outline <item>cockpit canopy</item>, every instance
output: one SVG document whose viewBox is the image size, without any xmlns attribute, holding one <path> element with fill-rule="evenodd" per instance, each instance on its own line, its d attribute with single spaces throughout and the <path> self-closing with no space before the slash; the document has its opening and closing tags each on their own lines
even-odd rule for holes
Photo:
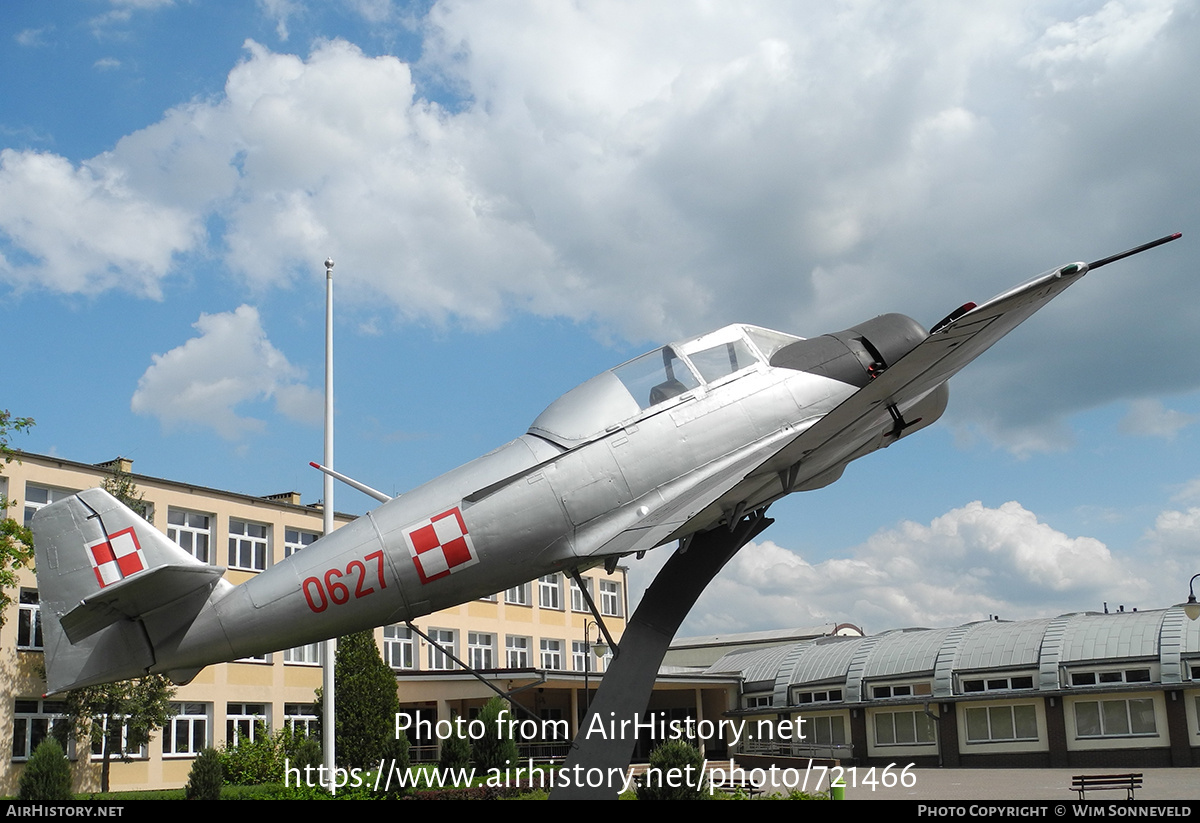
<svg viewBox="0 0 1200 823">
<path fill-rule="evenodd" d="M 689 340 L 670 344 L 635 358 L 580 385 L 558 398 L 534 421 L 528 432 L 568 448 L 593 439 L 614 428 L 697 388 L 736 379 L 766 365 L 775 351 L 802 338 L 749 325 L 732 325 Z"/>
</svg>

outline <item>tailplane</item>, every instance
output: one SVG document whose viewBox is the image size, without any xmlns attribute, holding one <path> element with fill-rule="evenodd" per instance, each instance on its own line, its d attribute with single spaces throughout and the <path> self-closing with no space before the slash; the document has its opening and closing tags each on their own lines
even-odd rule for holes
<svg viewBox="0 0 1200 823">
<path fill-rule="evenodd" d="M 155 649 L 169 646 L 193 622 L 206 603 L 233 588 L 222 578 L 223 570 L 196 560 L 107 492 L 98 488 L 80 492 L 36 512 L 32 524 L 45 644 L 48 691 L 53 693 L 74 687 L 141 676 L 157 663 Z"/>
</svg>

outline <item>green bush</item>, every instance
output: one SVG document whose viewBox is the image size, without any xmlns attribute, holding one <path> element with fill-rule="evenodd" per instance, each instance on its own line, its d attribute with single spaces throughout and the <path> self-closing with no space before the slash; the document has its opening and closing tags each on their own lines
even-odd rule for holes
<svg viewBox="0 0 1200 823">
<path fill-rule="evenodd" d="M 515 742 L 509 734 L 501 734 L 497 721 L 503 713 L 505 721 L 513 717 L 506 700 L 498 696 L 490 699 L 481 712 L 478 718 L 484 725 L 485 731 L 483 736 L 473 742 L 472 751 L 477 770 L 485 774 L 493 768 L 502 771 L 511 765 L 516 765 L 519 759 L 519 753 Z M 506 722 L 503 730 L 507 732 Z"/>
<path fill-rule="evenodd" d="M 281 782 L 285 777 L 285 762 L 290 768 L 303 770 L 306 765 L 321 765 L 321 749 L 317 741 L 286 727 L 271 736 L 261 723 L 256 729 L 255 738 L 253 742 L 239 732 L 236 745 L 231 741 L 227 741 L 225 748 L 218 753 L 226 782 L 231 785 L 255 785 Z"/>
<path fill-rule="evenodd" d="M 44 802 L 49 801 L 68 801 L 73 800 L 70 765 L 59 743 L 51 737 L 41 742 L 27 763 L 19 784 L 18 799 L 22 801 Z"/>
<path fill-rule="evenodd" d="M 697 748 L 682 739 L 662 742 L 650 753 L 649 768 L 637 790 L 638 800 L 698 800 L 704 798 L 703 783 L 703 758 Z M 671 783 L 679 784 L 672 787 Z"/>
<path fill-rule="evenodd" d="M 193 763 L 185 789 L 185 798 L 189 800 L 219 800 L 221 796 L 221 790 L 224 780 L 224 772 L 219 754 L 214 748 L 205 748 Z"/>
</svg>

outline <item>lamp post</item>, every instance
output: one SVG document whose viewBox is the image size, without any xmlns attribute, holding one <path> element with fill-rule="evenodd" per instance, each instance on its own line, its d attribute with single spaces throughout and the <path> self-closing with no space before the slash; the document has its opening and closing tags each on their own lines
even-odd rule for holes
<svg viewBox="0 0 1200 823">
<path fill-rule="evenodd" d="M 597 658 L 602 658 L 608 651 L 608 646 L 603 641 L 599 623 L 585 618 L 584 632 L 585 682 L 585 716 L 590 707 L 590 686 L 589 682 L 591 654 L 594 648 Z M 590 640 L 592 626 L 597 629 L 597 642 L 593 645 Z"/>
<path fill-rule="evenodd" d="M 1190 620 L 1194 621 L 1200 618 L 1200 605 L 1194 593 L 1194 583 L 1197 578 L 1200 578 L 1200 574 L 1195 574 L 1189 582 L 1189 595 L 1186 603 L 1182 604 L 1185 613 Z"/>
</svg>

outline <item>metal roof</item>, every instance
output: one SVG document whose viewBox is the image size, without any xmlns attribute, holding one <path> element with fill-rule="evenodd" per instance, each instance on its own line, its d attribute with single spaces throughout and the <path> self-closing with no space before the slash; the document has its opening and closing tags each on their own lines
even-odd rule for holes
<svg viewBox="0 0 1200 823">
<path fill-rule="evenodd" d="M 1017 672 L 1036 672 L 1035 689 L 1050 690 L 1062 689 L 1060 673 L 1070 667 L 1139 661 L 1158 662 L 1156 683 L 1179 683 L 1190 677 L 1185 664 L 1191 658 L 1200 666 L 1200 621 L 1189 621 L 1178 606 L 1163 610 L 1107 613 L 1072 613 L 1057 617 L 1013 622 L 986 621 L 949 628 L 899 630 L 869 637 L 823 638 L 768 649 L 730 653 L 709 668 L 710 672 L 740 671 L 746 682 L 774 681 L 775 707 L 788 705 L 796 688 L 844 688 L 844 703 L 865 701 L 865 681 L 900 681 L 931 677 L 933 697 L 956 695 L 956 678 L 960 673 L 1010 675 Z"/>
</svg>

